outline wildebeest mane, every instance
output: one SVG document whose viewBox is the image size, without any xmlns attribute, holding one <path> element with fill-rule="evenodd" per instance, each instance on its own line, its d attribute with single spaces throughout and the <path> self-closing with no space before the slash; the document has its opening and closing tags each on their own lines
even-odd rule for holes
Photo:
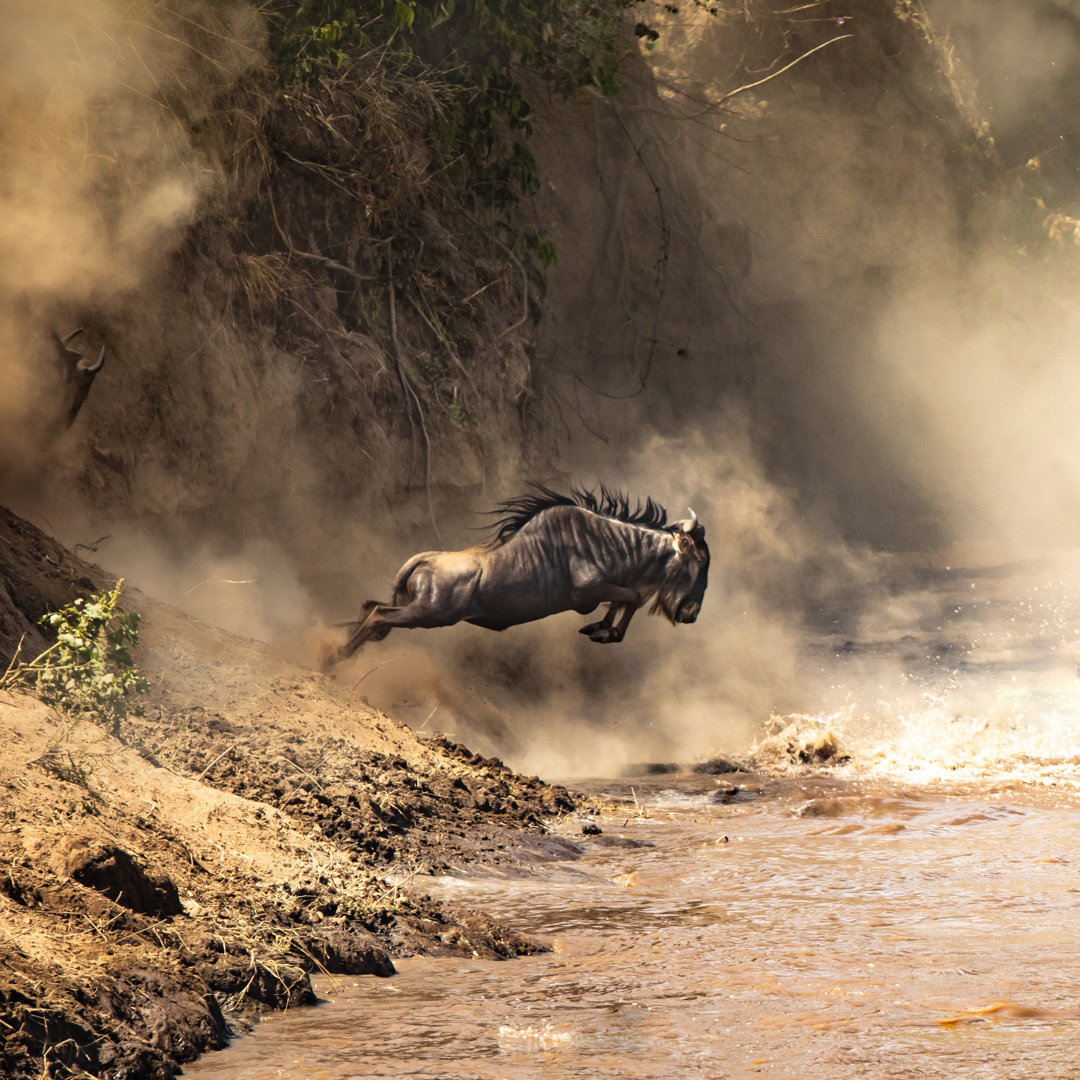
<svg viewBox="0 0 1080 1080">
<path fill-rule="evenodd" d="M 490 513 L 500 515 L 492 525 L 494 543 L 505 542 L 542 511 L 559 506 L 573 506 L 580 507 L 602 516 L 630 524 L 661 530 L 667 527 L 667 510 L 649 496 L 643 505 L 638 499 L 632 507 L 628 496 L 624 492 L 612 491 L 602 484 L 598 495 L 589 489 L 571 487 L 568 494 L 557 492 L 535 481 L 529 485 L 532 491 L 502 502 L 497 510 Z"/>
</svg>

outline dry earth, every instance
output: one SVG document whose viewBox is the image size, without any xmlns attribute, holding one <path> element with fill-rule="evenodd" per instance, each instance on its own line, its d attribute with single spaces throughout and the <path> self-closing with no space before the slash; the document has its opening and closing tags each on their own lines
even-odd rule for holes
<svg viewBox="0 0 1080 1080">
<path fill-rule="evenodd" d="M 581 800 L 437 736 L 424 740 L 367 705 L 350 686 L 280 657 L 260 643 L 231 636 L 129 590 L 124 602 L 144 615 L 137 663 L 153 684 L 144 717 L 128 720 L 117 740 L 96 724 L 64 717 L 32 696 L 0 690 L 0 1075 L 11 1080 L 89 1075 L 102 1078 L 167 1077 L 205 1049 L 219 1047 L 254 1011 L 313 1002 L 309 972 L 393 974 L 392 957 L 415 952 L 510 957 L 545 947 L 474 912 L 447 908 L 408 887 L 418 872 L 522 872 L 531 862 L 573 856 L 577 846 L 546 833 L 543 818 L 572 810 Z M 3 511 L 0 515 L 0 630 L 7 653 L 40 614 L 112 582 L 24 522 Z"/>
</svg>

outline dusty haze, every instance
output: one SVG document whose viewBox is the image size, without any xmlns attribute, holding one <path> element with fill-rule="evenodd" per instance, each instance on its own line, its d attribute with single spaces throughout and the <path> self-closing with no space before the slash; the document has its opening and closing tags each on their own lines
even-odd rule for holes
<svg viewBox="0 0 1080 1080">
<path fill-rule="evenodd" d="M 0 239 L 5 255 L 0 273 L 0 375 L 7 390 L 0 401 L 0 460 L 6 464 L 5 487 L 16 472 L 24 485 L 43 450 L 47 427 L 55 418 L 61 376 L 51 339 L 101 316 L 122 311 L 134 292 L 152 285 L 153 276 L 179 246 L 199 207 L 221 176 L 193 147 L 189 132 L 218 94 L 261 56 L 262 26 L 248 4 L 180 2 L 169 7 L 115 0 L 45 0 L 39 4 L 5 3 L 0 59 L 0 150 L 5 164 L 0 200 Z"/>
<path fill-rule="evenodd" d="M 610 773 L 637 759 L 672 760 L 746 750 L 770 715 L 895 698 L 908 690 L 903 662 L 835 675 L 807 649 L 928 632 L 942 597 L 911 578 L 910 566 L 992 564 L 1072 551 L 1080 524 L 1080 440 L 1073 415 L 1077 323 L 1071 193 L 1054 161 L 1071 153 L 1071 133 L 1042 121 L 1025 142 L 1025 122 L 1048 97 L 1062 118 L 1078 48 L 1069 13 L 1056 5 L 933 4 L 937 29 L 956 22 L 951 88 L 921 38 L 867 2 L 821 25 L 705 18 L 685 32 L 655 9 L 662 40 L 617 101 L 548 102 L 536 117 L 536 149 L 547 184 L 531 208 L 558 245 L 542 321 L 530 334 L 558 420 L 562 459 L 527 459 L 514 483 L 448 485 L 435 495 L 438 526 L 448 547 L 475 543 L 473 515 L 531 480 L 606 484 L 661 500 L 676 518 L 692 505 L 707 526 L 714 566 L 700 622 L 680 629 L 639 613 L 624 644 L 603 648 L 578 636 L 576 615 L 497 634 L 469 627 L 395 634 L 367 649 L 339 676 L 415 725 L 449 732 L 548 773 Z M 261 52 L 259 20 L 246 5 L 140 6 L 48 3 L 11 15 L 0 54 L 5 180 L 0 232 L 11 255 L 0 272 L 7 316 L 0 323 L 2 461 L 20 464 L 20 485 L 49 474 L 34 438 L 54 393 L 49 335 L 78 326 L 87 311 L 122 311 L 132 291 L 146 292 L 223 174 L 192 147 L 187 128 Z M 257 451 L 269 460 L 292 454 L 277 517 L 239 515 L 227 534 L 161 536 L 170 472 L 194 463 L 164 460 L 140 479 L 156 508 L 154 522 L 117 523 L 98 557 L 151 592 L 241 632 L 283 642 L 355 614 L 364 598 L 386 596 L 394 571 L 412 551 L 438 546 L 423 490 L 386 491 L 385 506 L 313 505 L 315 463 L 295 448 L 297 417 L 289 405 L 299 375 L 280 367 L 248 374 L 264 412 L 236 410 L 235 425 L 266 425 Z M 68 521 L 69 541 L 97 539 L 96 517 L 84 509 Z M 756 88 L 731 92 L 777 72 L 796 43 L 805 60 Z M 214 349 L 230 349 L 229 329 L 215 332 Z M 224 504 L 247 492 L 209 492 Z M 1056 212 L 1058 243 L 1044 240 Z M 216 463 L 198 462 L 212 484 Z M 991 127 L 973 128 L 977 108 Z"/>
</svg>

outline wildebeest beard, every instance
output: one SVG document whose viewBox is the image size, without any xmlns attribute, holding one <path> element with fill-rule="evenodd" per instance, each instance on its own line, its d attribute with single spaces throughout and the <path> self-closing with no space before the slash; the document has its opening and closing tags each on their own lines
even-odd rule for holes
<svg viewBox="0 0 1080 1080">
<path fill-rule="evenodd" d="M 704 527 L 695 516 L 668 524 L 666 510 L 650 498 L 631 509 L 628 498 L 602 487 L 599 495 L 573 488 L 567 496 L 535 484 L 531 492 L 501 504 L 491 539 L 466 550 L 422 552 L 408 560 L 397 573 L 390 602 L 366 601 L 353 634 L 333 659 L 345 659 L 367 641 L 383 639 L 393 628 L 440 627 L 463 621 L 497 631 L 571 609 L 585 615 L 604 603 L 609 605 L 603 619 L 580 628 L 595 643 L 621 642 L 634 612 L 651 600 L 651 611 L 665 615 L 673 624 L 696 621 L 707 584 L 709 556 Z"/>
</svg>

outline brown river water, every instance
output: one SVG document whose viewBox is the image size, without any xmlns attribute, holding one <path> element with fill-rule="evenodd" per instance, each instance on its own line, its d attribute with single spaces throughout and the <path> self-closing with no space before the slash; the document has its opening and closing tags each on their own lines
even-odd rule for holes
<svg viewBox="0 0 1080 1080">
<path fill-rule="evenodd" d="M 1047 638 L 1045 612 L 1017 632 L 986 634 L 942 665 L 925 634 L 919 643 L 920 678 L 896 660 L 913 642 L 808 653 L 809 663 L 827 663 L 835 700 L 780 724 L 800 738 L 830 733 L 850 757 L 842 764 L 802 765 L 763 740 L 754 773 L 720 777 L 686 773 L 573 783 L 576 788 L 630 801 L 626 809 L 596 819 L 604 834 L 583 838 L 579 818 L 554 826 L 583 845 L 582 859 L 544 867 L 523 879 L 444 878 L 422 885 L 438 896 L 476 907 L 552 943 L 552 953 L 505 962 L 413 958 L 399 961 L 397 977 L 321 979 L 322 1005 L 267 1018 L 256 1031 L 184 1071 L 193 1080 L 351 1080 L 368 1076 L 457 1080 L 624 1080 L 710 1078 L 1066 1080 L 1080 1077 L 1080 695 L 1072 615 Z"/>
</svg>

